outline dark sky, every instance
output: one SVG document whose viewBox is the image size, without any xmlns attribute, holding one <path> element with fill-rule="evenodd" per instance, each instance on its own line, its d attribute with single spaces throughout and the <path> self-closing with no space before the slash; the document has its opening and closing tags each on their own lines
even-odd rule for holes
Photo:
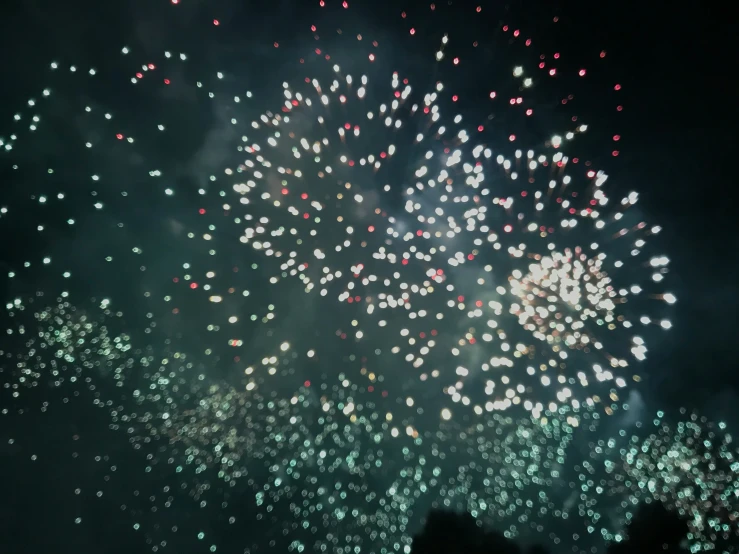
<svg viewBox="0 0 739 554">
<path fill-rule="evenodd" d="M 732 184 L 735 179 L 729 169 L 736 119 L 731 100 L 730 40 L 736 33 L 736 23 L 712 8 L 697 5 L 686 11 L 644 3 L 607 3 L 610 9 L 575 11 L 585 35 L 603 36 L 618 61 L 618 73 L 623 76 L 628 107 L 625 111 L 624 155 L 615 162 L 611 175 L 641 191 L 650 214 L 667 229 L 667 251 L 674 264 L 675 286 L 680 298 L 674 319 L 676 333 L 653 353 L 650 365 L 658 376 L 656 388 L 665 399 L 676 398 L 678 403 L 689 402 L 694 395 L 700 406 L 714 403 L 716 395 L 728 395 L 727 386 L 737 393 L 735 341 L 738 321 L 736 275 L 739 240 L 734 217 L 736 196 Z M 686 390 L 685 383 L 695 384 Z"/>
</svg>

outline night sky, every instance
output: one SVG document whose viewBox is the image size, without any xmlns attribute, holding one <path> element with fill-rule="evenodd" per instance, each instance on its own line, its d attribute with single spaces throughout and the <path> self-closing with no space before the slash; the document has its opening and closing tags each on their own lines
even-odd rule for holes
<svg viewBox="0 0 739 554">
<path fill-rule="evenodd" d="M 168 389 L 181 415 L 171 425 L 214 417 L 200 400 L 243 387 L 243 360 L 271 355 L 285 338 L 295 351 L 319 350 L 317 359 L 290 366 L 272 386 L 259 382 L 265 399 L 288 399 L 300 387 L 305 409 L 282 410 L 302 419 L 312 441 L 327 425 L 308 406 L 319 406 L 317 385 L 351 379 L 370 351 L 387 347 L 396 324 L 368 338 L 366 351 L 338 339 L 354 316 L 364 323 L 358 306 L 321 303 L 294 280 L 268 286 L 269 264 L 238 240 L 244 226 L 221 223 L 219 185 L 208 178 L 235 164 L 234 148 L 263 109 L 280 109 L 283 81 L 303 82 L 295 60 L 314 51 L 309 26 L 320 19 L 320 29 L 350 29 L 382 44 L 388 70 L 398 69 L 423 91 L 440 79 L 457 95 L 466 120 L 486 120 L 503 149 L 509 132 L 536 148 L 570 121 L 571 112 L 557 100 L 574 91 L 576 112 L 590 127 L 576 154 L 607 172 L 619 198 L 633 189 L 640 193 L 639 215 L 663 228 L 652 245 L 671 260 L 666 289 L 679 299 L 669 312 L 671 330 L 647 333 L 648 355 L 623 397 L 633 410 L 593 427 L 587 415 L 572 442 L 573 458 L 549 466 L 546 484 L 526 481 L 526 496 L 543 487 L 553 505 L 577 506 L 571 485 L 588 467 L 578 462 L 596 441 L 638 417 L 650 421 L 658 409 L 670 423 L 681 419 L 680 407 L 737 428 L 739 391 L 735 350 L 739 298 L 735 281 L 739 236 L 735 227 L 733 179 L 729 171 L 736 118 L 730 42 L 739 30 L 726 13 L 700 6 L 665 9 L 639 2 L 516 2 L 475 11 L 475 3 L 449 2 L 442 20 L 429 16 L 429 2 L 375 4 L 355 0 L 347 11 L 338 3 L 283 1 L 252 7 L 243 2 L 170 1 L 101 3 L 11 2 L 0 11 L 1 76 L 0 136 L 4 141 L 19 128 L 12 118 L 47 86 L 54 90 L 35 139 L 20 137 L 18 149 L 0 154 L 0 206 L 10 209 L 0 220 L 0 291 L 5 302 L 47 294 L 34 308 L 51 305 L 61 290 L 69 290 L 79 310 L 97 313 L 102 298 L 124 313 L 106 323 L 111 336 L 125 334 L 132 344 L 156 358 L 189 351 L 195 370 L 208 376 L 187 398 Z M 177 428 L 142 421 L 134 390 L 156 381 L 144 367 L 114 386 L 105 367 L 89 367 L 93 381 L 55 388 L 42 376 L 38 386 L 12 398 L 16 356 L 35 347 L 17 334 L 1 342 L 0 468 L 6 479 L 0 510 L 0 551 L 18 553 L 60 550 L 83 553 L 150 552 L 159 540 L 158 552 L 253 552 L 286 551 L 285 523 L 293 515 L 282 501 L 265 516 L 245 478 L 228 485 L 213 470 L 173 472 L 188 443 L 172 441 Z M 384 354 L 374 362 L 383 378 L 367 389 L 364 371 L 357 379 L 366 411 L 386 412 L 382 402 L 392 403 L 413 427 L 426 428 L 448 399 L 401 360 Z M 560 52 L 562 77 L 543 85 L 531 96 L 536 117 L 520 118 L 508 107 L 489 111 L 488 91 L 507 88 L 495 80 L 518 64 L 536 64 L 539 52 Z M 342 478 L 323 476 L 329 489 L 338 478 L 352 491 L 388 489 L 390 472 L 431 453 L 430 439 L 406 452 L 389 442 L 362 452 L 363 460 L 387 459 L 387 470 L 363 473 L 341 465 Z M 387 215 L 402 218 L 404 198 L 399 186 L 380 196 L 383 183 L 408 180 L 420 156 L 403 142 L 417 131 L 398 135 L 398 163 L 361 191 Z M 269 426 L 275 409 L 258 407 L 236 447 L 254 479 L 290 479 L 267 468 L 249 438 Z M 557 552 L 569 552 L 568 535 L 582 533 L 576 506 L 566 523 L 550 506 L 539 531 L 521 532 L 525 541 L 540 541 Z M 443 469 L 476 460 L 453 441 L 471 421 L 467 415 L 439 426 L 438 440 L 449 447 Z M 199 286 L 186 288 L 187 259 L 193 272 L 215 271 L 214 292 L 248 287 L 251 296 L 235 296 L 215 305 Z M 207 91 L 217 70 L 225 74 L 221 90 L 254 94 L 253 108 L 209 100 L 194 83 L 203 79 Z M 365 62 L 340 36 L 321 43 L 344 68 L 360 73 Z M 432 62 L 442 33 L 450 33 L 450 53 L 461 56 L 457 74 Z M 516 50 L 500 29 L 506 24 L 534 38 L 536 51 Z M 131 84 L 144 59 L 160 60 L 165 49 L 175 55 L 165 63 Z M 80 115 L 86 105 L 115 115 L 112 124 Z M 579 82 L 565 76 L 607 52 Z M 227 313 L 240 316 L 238 325 L 205 329 Z M 618 519 L 615 499 L 599 504 L 605 520 Z M 70 75 L 67 66 L 96 67 L 96 76 Z M 431 353 L 440 368 L 455 363 L 445 352 Z M 51 80 L 48 66 L 57 59 L 66 73 Z M 136 412 L 130 424 L 109 417 L 119 404 L 118 414 Z M 570 436 L 547 430 L 547 447 Z M 601 548 L 602 542 L 582 539 L 577 548 Z M 412 397 L 427 413 L 413 413 L 405 398 Z M 559 527 L 561 542 L 550 543 L 549 527 Z M 212 242 L 188 238 L 187 233 L 215 235 Z M 253 409 L 250 404 L 227 421 L 231 424 Z M 274 458 L 290 456 L 290 447 L 278 446 Z M 296 116 L 298 132 L 316 131 Z M 448 118 L 455 108 L 447 98 L 442 110 Z M 410 515 L 411 533 L 424 513 Z M 318 460 L 304 457 L 306 475 Z M 499 263 L 483 254 L 475 264 Z M 188 52 L 188 63 L 176 63 L 179 52 Z M 324 247 L 322 235 L 304 242 Z M 166 122 L 166 134 L 156 134 L 157 122 Z M 489 430 L 504 425 L 490 415 Z M 372 132 L 360 144 L 372 150 Z M 65 200 L 54 199 L 55 187 L 65 192 Z M 288 418 L 283 430 L 301 427 Z M 338 453 L 347 442 L 333 437 Z M 493 455 L 483 462 L 498 470 Z M 209 441 L 197 439 L 201 455 Z M 347 210 L 347 218 L 368 216 Z M 404 270 L 413 280 L 413 263 Z"/>
</svg>

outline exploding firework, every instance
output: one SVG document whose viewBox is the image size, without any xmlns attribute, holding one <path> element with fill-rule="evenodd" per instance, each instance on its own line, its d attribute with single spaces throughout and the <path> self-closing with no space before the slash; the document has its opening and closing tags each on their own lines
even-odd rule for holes
<svg viewBox="0 0 739 554">
<path fill-rule="evenodd" d="M 602 404 L 609 413 L 617 406 L 618 390 L 639 377 L 634 363 L 645 359 L 650 327 L 671 328 L 660 305 L 675 303 L 675 295 L 661 290 L 669 259 L 655 252 L 648 241 L 661 229 L 646 223 L 636 205 L 639 194 L 632 192 L 609 199 L 605 174 L 571 155 L 588 125 L 579 124 L 542 144 L 540 151 L 522 148 L 512 134 L 507 145 L 494 126 L 465 126 L 466 118 L 452 111 L 456 95 L 438 81 L 430 92 L 419 95 L 398 72 L 387 72 L 393 54 L 360 35 L 341 48 L 352 52 L 353 68 L 367 73 L 347 74 L 326 49 L 319 47 L 297 67 L 308 74 L 301 83 L 283 85 L 284 99 L 279 111 L 266 111 L 248 127 L 237 150 L 245 160 L 224 172 L 232 190 L 220 192 L 227 201 L 218 205 L 241 232 L 241 242 L 257 253 L 272 285 L 283 287 L 291 279 L 308 294 L 326 297 L 321 309 L 337 311 L 337 335 L 395 368 L 390 353 L 408 365 L 400 376 L 382 373 L 402 386 L 447 394 L 452 401 L 444 413 L 447 418 L 456 405 L 469 406 L 477 415 L 520 405 L 535 415 L 562 405 Z M 526 95 L 535 81 L 520 67 L 511 67 L 508 78 L 521 96 L 511 99 L 511 110 L 535 103 Z M 449 40 L 445 35 L 435 60 L 442 65 Z M 216 223 L 202 237 L 213 241 Z"/>
</svg>

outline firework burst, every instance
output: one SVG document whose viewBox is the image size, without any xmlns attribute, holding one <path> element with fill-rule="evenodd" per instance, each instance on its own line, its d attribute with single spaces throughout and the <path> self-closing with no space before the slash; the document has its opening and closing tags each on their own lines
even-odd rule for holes
<svg viewBox="0 0 739 554">
<path fill-rule="evenodd" d="M 295 85 L 283 84 L 283 106 L 251 121 L 237 149 L 244 160 L 224 173 L 231 189 L 220 193 L 230 200 L 219 206 L 242 233 L 240 241 L 258 254 L 272 286 L 296 278 L 306 293 L 324 297 L 346 315 L 336 318 L 337 336 L 355 342 L 357 351 L 384 358 L 377 365 L 396 364 L 385 359 L 389 353 L 409 365 L 401 375 L 383 375 L 405 384 L 424 381 L 416 386 L 446 393 L 452 401 L 443 414 L 450 414 L 456 406 L 467 406 L 479 414 L 521 406 L 536 415 L 561 405 L 601 404 L 609 413 L 617 406 L 618 390 L 639 377 L 636 363 L 645 359 L 651 327 L 670 328 L 663 306 L 675 302 L 675 296 L 661 289 L 669 260 L 654 251 L 649 241 L 661 228 L 645 223 L 636 205 L 639 194 L 630 192 L 614 203 L 606 193 L 606 174 L 570 155 L 588 127 L 580 123 L 541 145 L 541 152 L 521 149 L 516 135 L 502 137 L 494 126 L 466 124 L 467 118 L 453 112 L 457 97 L 438 81 L 429 93 L 418 94 L 398 71 L 387 72 L 386 50 L 359 34 L 342 48 L 364 66 L 360 75 L 346 73 L 326 49 L 319 47 L 297 66 L 309 75 Z M 511 110 L 530 104 L 534 80 L 520 67 L 512 67 L 508 78 L 521 94 L 510 101 Z M 445 35 L 435 60 L 441 67 L 449 41 Z"/>
</svg>

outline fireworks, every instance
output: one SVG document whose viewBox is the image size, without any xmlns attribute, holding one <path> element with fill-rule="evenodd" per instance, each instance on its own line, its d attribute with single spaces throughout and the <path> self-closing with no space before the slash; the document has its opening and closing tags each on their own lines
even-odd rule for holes
<svg viewBox="0 0 739 554">
<path fill-rule="evenodd" d="M 147 468 L 166 479 L 165 491 L 183 489 L 201 506 L 220 505 L 230 525 L 250 516 L 268 524 L 262 548 L 330 548 L 351 543 L 393 552 L 392 544 L 408 544 L 413 530 L 431 506 L 467 510 L 510 535 L 553 544 L 577 544 L 582 553 L 594 544 L 593 531 L 603 529 L 599 540 L 618 540 L 631 511 L 644 499 L 659 499 L 691 518 L 691 543 L 702 548 L 729 539 L 737 533 L 733 526 L 737 451 L 722 423 L 716 428 L 696 416 L 672 426 L 659 419 L 601 439 L 604 426 L 595 407 L 576 412 L 563 407 L 540 418 L 492 414 L 482 423 L 461 424 L 454 419 L 441 422 L 435 431 L 419 431 L 411 426 L 412 402 L 393 407 L 372 396 L 364 382 L 354 382 L 342 372 L 335 381 L 316 362 L 312 373 L 316 378 L 290 393 L 265 386 L 295 366 L 306 367 L 320 359 L 319 353 L 296 354 L 287 343 L 247 368 L 248 384 L 237 388 L 214 378 L 212 363 L 183 352 L 171 339 L 139 349 L 128 335 L 113 330 L 123 325 L 121 316 L 102 301 L 80 310 L 64 297 L 47 306 L 43 297 L 27 302 L 19 300 L 6 307 L 15 324 L 7 334 L 23 339 L 24 355 L 5 355 L 5 368 L 18 379 L 9 389 L 17 400 L 24 388 L 52 387 L 61 391 L 63 401 L 86 396 L 105 412 L 113 430 L 128 437 L 128 442 L 145 456 Z M 176 528 L 185 528 L 181 521 L 165 541 L 161 523 L 148 524 L 151 541 L 179 544 Z M 189 500 L 163 494 L 151 501 L 162 510 Z M 146 519 L 132 499 L 123 503 L 139 527 Z M 592 437 L 584 461 L 578 461 L 580 426 L 584 437 Z M 312 528 L 311 539 L 294 534 Z M 53 402 L 42 409 L 54 413 Z"/>
<path fill-rule="evenodd" d="M 397 71 L 386 77 L 386 51 L 360 35 L 341 47 L 366 64 L 361 75 L 346 74 L 325 49 L 317 47 L 311 59 L 299 59 L 309 75 L 294 87 L 285 83 L 282 112 L 266 112 L 252 122 L 238 150 L 246 160 L 224 172 L 232 190 L 220 193 L 230 199 L 220 207 L 242 232 L 241 242 L 257 252 L 273 286 L 294 278 L 305 291 L 346 307 L 337 334 L 368 352 L 394 354 L 408 365 L 401 377 L 419 390 L 443 391 L 452 401 L 444 413 L 453 413 L 456 405 L 469 406 L 478 414 L 521 406 L 536 415 L 559 406 L 602 403 L 609 413 L 617 406 L 618 390 L 639 377 L 634 363 L 645 359 L 650 325 L 670 329 L 660 305 L 675 303 L 674 294 L 660 292 L 669 259 L 652 251 L 647 241 L 661 229 L 642 220 L 634 191 L 613 202 L 606 193 L 604 172 L 577 165 L 566 143 L 587 132 L 584 123 L 551 138 L 540 153 L 506 145 L 493 149 L 501 138 L 481 125 L 470 131 L 462 115 L 444 112 L 455 96 L 439 81 L 429 93 L 419 95 Z M 525 95 L 533 80 L 518 66 L 510 77 Z M 449 39 L 445 36 L 436 59 L 441 63 Z M 510 105 L 526 104 L 524 95 Z"/>
<path fill-rule="evenodd" d="M 464 477 L 464 470 L 446 462 L 445 443 L 454 437 L 452 426 L 422 437 L 413 429 L 394 420 L 393 414 L 366 400 L 367 391 L 340 374 L 337 383 L 306 383 L 291 396 L 263 395 L 254 384 L 238 389 L 214 382 L 188 354 L 167 347 L 134 349 L 127 335 L 113 336 L 109 328 L 119 317 L 104 304 L 90 307 L 90 314 L 77 309 L 63 298 L 32 313 L 36 322 L 19 323 L 33 308 L 20 301 L 8 305 L 9 315 L 17 321 L 12 334 L 26 335 L 26 354 L 16 357 L 14 373 L 20 376 L 12 391 L 17 398 L 21 387 L 33 388 L 47 384 L 79 394 L 79 382 L 99 407 L 108 410 L 113 430 L 125 432 L 134 448 L 146 452 L 149 468 L 164 464 L 183 479 L 190 474 L 197 501 L 211 496 L 212 479 L 222 480 L 231 487 L 250 490 L 258 520 L 270 521 L 269 537 L 306 528 L 320 521 L 323 528 L 310 547 L 329 546 L 337 541 L 331 530 L 343 519 L 342 529 L 362 544 L 386 545 L 396 539 L 409 544 L 408 525 L 421 491 L 433 498 L 455 497 L 462 489 L 450 488 L 447 473 Z M 525 479 L 518 489 L 533 482 L 545 485 L 538 463 L 549 467 L 569 435 L 545 429 L 533 420 L 516 422 L 496 415 L 487 425 L 461 431 L 462 445 L 471 455 L 474 448 L 489 463 L 501 463 L 502 475 Z M 297 363 L 285 345 L 278 356 L 263 358 L 258 368 L 270 374 L 286 360 Z M 516 512 L 515 493 L 498 496 L 502 515 Z M 116 405 L 112 399 L 127 398 L 126 404 Z M 471 465 L 478 473 L 484 465 Z M 408 486 L 421 486 L 416 492 Z"/>
<path fill-rule="evenodd" d="M 672 423 L 667 423 L 662 412 L 658 413 L 654 420 L 620 432 L 617 436 L 592 442 L 589 456 L 578 466 L 584 476 L 583 493 L 603 506 L 586 512 L 596 526 L 601 516 L 615 519 L 611 524 L 631 520 L 639 503 L 647 501 L 661 501 L 667 508 L 675 510 L 688 521 L 690 529 L 689 539 L 695 551 L 711 550 L 728 551 L 729 545 L 735 544 L 739 533 L 737 525 L 737 494 L 736 475 L 738 450 L 724 423 L 715 424 L 694 413 L 688 415 L 684 409 L 680 412 L 685 419 Z M 607 539 L 615 536 L 612 530 Z"/>
<path fill-rule="evenodd" d="M 148 478 L 131 477 L 132 495 L 116 499 L 154 551 L 218 551 L 219 538 L 241 526 L 233 545 L 248 551 L 405 552 L 426 511 L 439 506 L 468 510 L 512 536 L 586 551 L 618 537 L 635 500 L 663 499 L 694 517 L 692 543 L 705 546 L 734 530 L 715 527 L 735 515 L 731 502 L 734 454 L 724 436 L 718 449 L 696 450 L 697 423 L 662 427 L 658 439 L 602 439 L 602 416 L 623 409 L 619 391 L 635 380 L 652 335 L 670 327 L 666 306 L 677 300 L 663 284 L 670 261 L 655 248 L 659 231 L 637 207 L 638 194 L 611 183 L 586 154 L 590 122 L 577 114 L 577 103 L 553 84 L 561 73 L 559 53 L 537 52 L 522 32 L 504 24 L 496 37 L 512 56 L 507 66 L 491 65 L 497 89 L 467 95 L 457 69 L 470 37 L 444 31 L 424 58 L 399 55 L 397 44 L 325 25 L 310 25 L 296 60 L 290 48 L 272 53 L 282 83 L 277 96 L 251 72 L 224 71 L 192 62 L 185 51 L 145 55 L 125 46 L 104 74 L 126 77 L 130 106 L 110 95 L 66 103 L 101 77 L 98 69 L 53 62 L 49 70 L 58 80 L 15 117 L 23 127 L 2 142 L 16 177 L 0 222 L 30 244 L 10 257 L 9 324 L 0 375 L 13 403 L 4 412 L 23 413 L 27 394 L 49 394 L 41 408 L 53 411 L 54 402 L 91 401 L 116 436 L 131 444 Z M 55 123 L 76 122 L 70 141 L 51 139 Z M 581 434 L 596 445 L 587 461 L 580 464 Z M 220 124 L 204 125 L 199 110 L 209 111 Z M 697 473 L 686 467 L 698 456 L 706 462 Z M 546 133 L 530 130 L 541 115 Z M 197 142 L 198 156 L 182 145 Z M 192 532 L 207 520 L 209 531 Z"/>
</svg>

